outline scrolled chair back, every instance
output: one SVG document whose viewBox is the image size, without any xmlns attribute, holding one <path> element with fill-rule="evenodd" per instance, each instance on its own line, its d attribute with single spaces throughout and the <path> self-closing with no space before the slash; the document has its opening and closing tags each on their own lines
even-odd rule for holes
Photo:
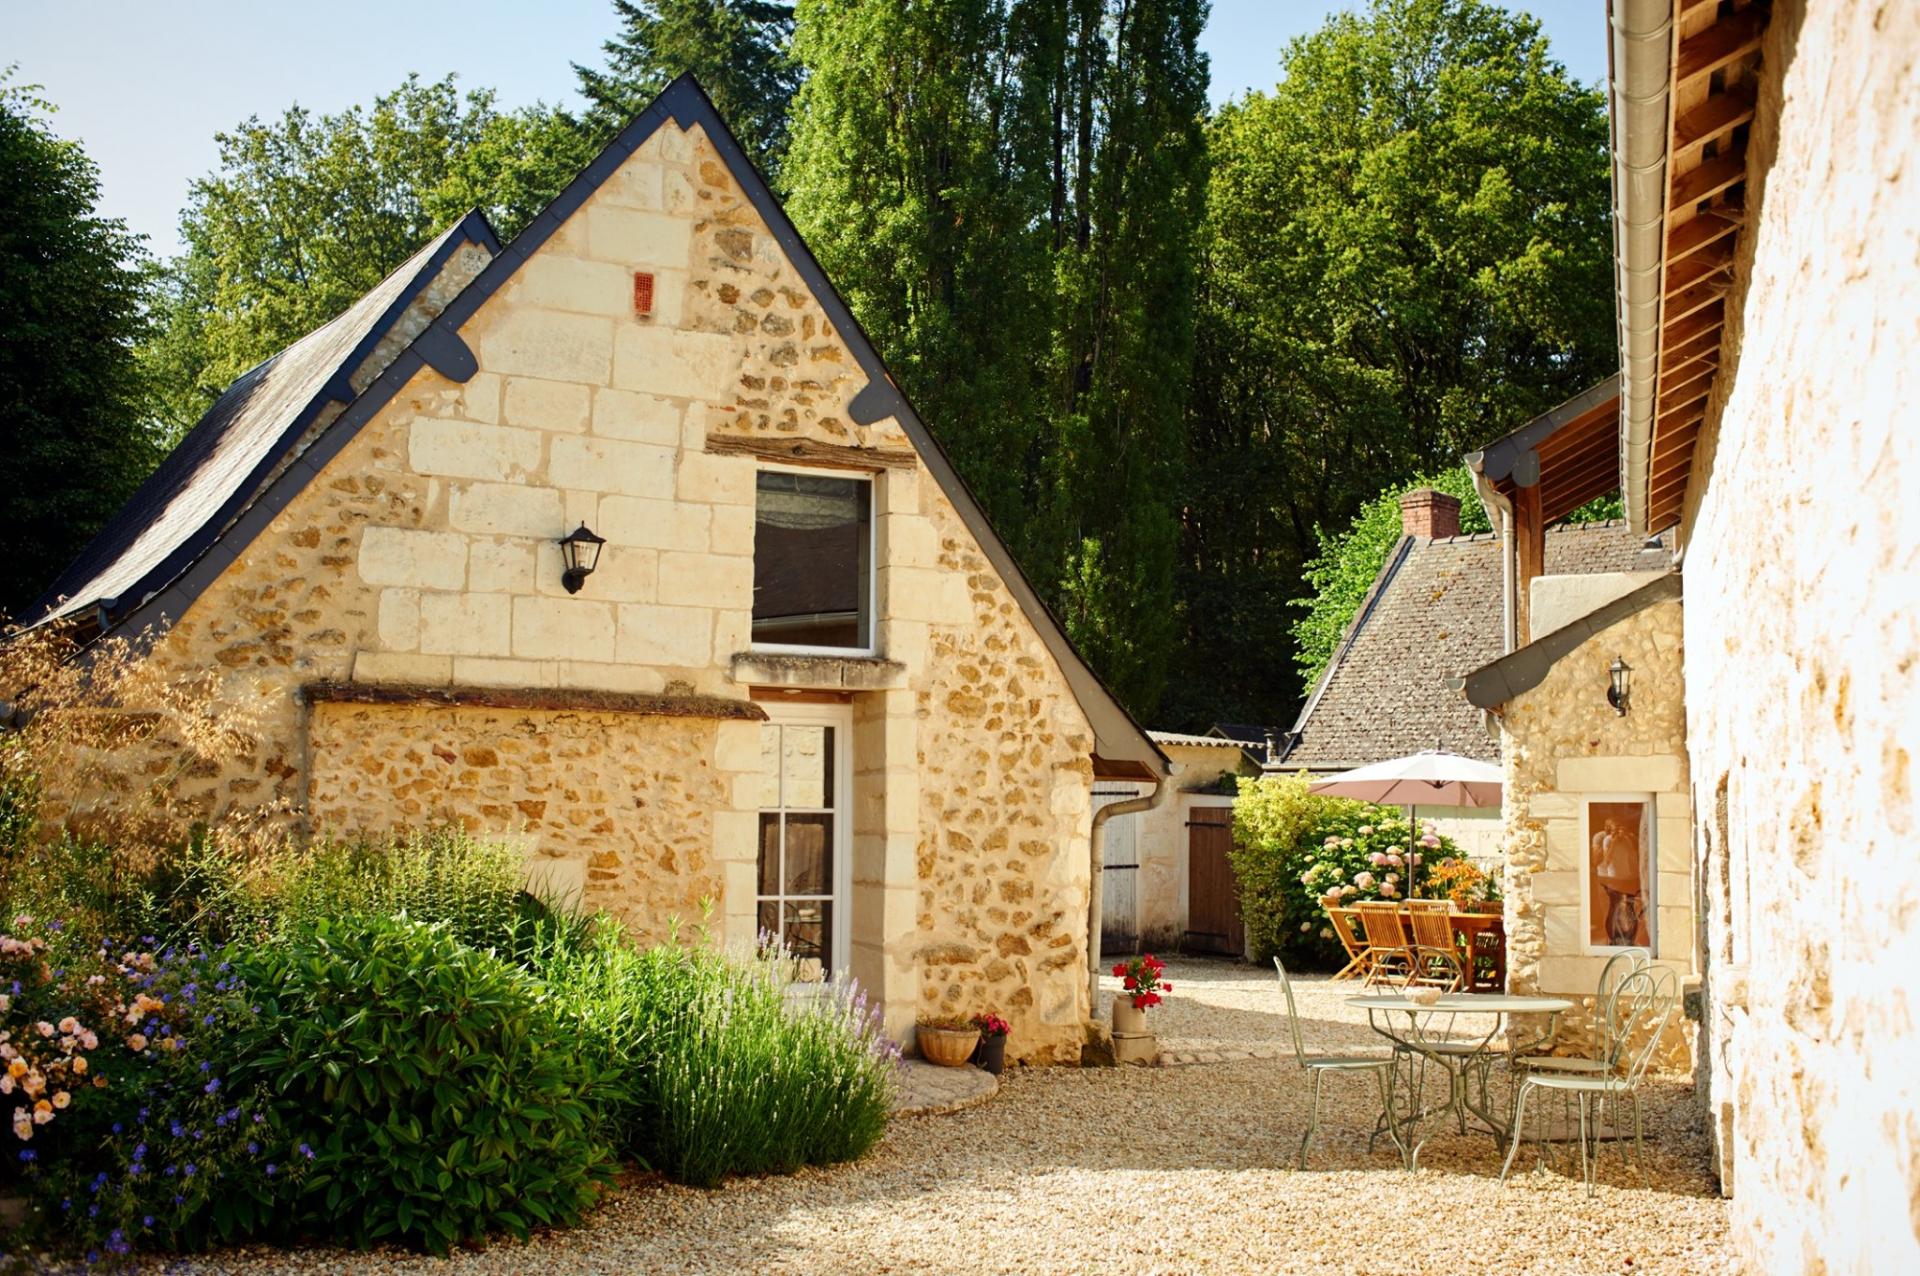
<svg viewBox="0 0 1920 1276">
<path fill-rule="evenodd" d="M 1277 954 L 1273 961 L 1286 1003 L 1290 1036 L 1297 1062 L 1302 1069 L 1307 1068 L 1307 1057 L 1299 1024 L 1299 1019 L 1289 976 Z"/>
<path fill-rule="evenodd" d="M 1660 1046 L 1666 1027 L 1675 1012 L 1678 1002 L 1679 979 L 1671 968 L 1650 965 L 1630 973 L 1621 980 L 1614 994 L 1616 1045 L 1615 1070 L 1619 1083 L 1628 1088 L 1635 1086 L 1644 1075 Z"/>
<path fill-rule="evenodd" d="M 1600 1056 L 1611 1066 L 1617 1067 L 1623 1041 L 1618 1032 L 1618 992 L 1624 980 L 1633 974 L 1650 968 L 1654 959 L 1649 949 L 1642 947 L 1628 947 L 1613 954 L 1603 968 L 1596 991 L 1596 1015 L 1600 1032 Z"/>
</svg>

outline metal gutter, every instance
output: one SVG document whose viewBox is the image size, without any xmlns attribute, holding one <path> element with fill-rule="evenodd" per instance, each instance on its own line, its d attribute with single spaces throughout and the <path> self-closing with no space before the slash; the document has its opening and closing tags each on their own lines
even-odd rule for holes
<svg viewBox="0 0 1920 1276">
<path fill-rule="evenodd" d="M 1511 502 L 1485 474 L 1486 452 L 1477 450 L 1464 458 L 1477 494 L 1500 538 L 1502 574 L 1502 653 L 1512 652 L 1517 642 L 1517 547 L 1514 537 L 1514 512 Z"/>
<path fill-rule="evenodd" d="M 1647 532 L 1650 452 L 1655 416 L 1665 249 L 1668 143 L 1670 133 L 1673 14 L 1672 0 L 1609 0 L 1609 106 L 1612 137 L 1617 315 L 1621 361 L 1621 487 L 1629 526 L 1639 535 Z"/>
<path fill-rule="evenodd" d="M 1093 813 L 1090 837 L 1090 864 L 1087 953 L 1089 988 L 1089 1021 L 1097 1014 L 1100 975 L 1103 969 L 1102 952 L 1104 846 L 1107 822 L 1113 817 L 1156 809 L 1175 791 L 1169 780 L 1183 769 L 1180 764 L 1168 761 L 1165 773 L 1157 775 L 1153 781 L 1154 787 L 1149 793 L 1099 807 Z"/>
</svg>

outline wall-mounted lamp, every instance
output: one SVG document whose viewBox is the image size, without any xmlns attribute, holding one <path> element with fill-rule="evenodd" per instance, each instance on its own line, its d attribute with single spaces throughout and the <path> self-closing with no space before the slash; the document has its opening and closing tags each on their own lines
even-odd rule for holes
<svg viewBox="0 0 1920 1276">
<path fill-rule="evenodd" d="M 1617 656 L 1610 666 L 1610 684 L 1606 698 L 1618 715 L 1624 716 L 1628 713 L 1630 704 L 1630 680 L 1632 668 Z"/>
<path fill-rule="evenodd" d="M 564 563 L 562 583 L 570 594 L 578 593 L 587 577 L 594 571 L 605 539 L 591 532 L 583 522 L 576 530 L 559 541 Z"/>
</svg>

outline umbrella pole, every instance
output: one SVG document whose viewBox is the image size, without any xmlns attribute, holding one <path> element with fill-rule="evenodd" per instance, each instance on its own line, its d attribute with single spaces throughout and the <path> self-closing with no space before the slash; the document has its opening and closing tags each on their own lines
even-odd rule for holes
<svg viewBox="0 0 1920 1276">
<path fill-rule="evenodd" d="M 1417 808 L 1410 802 L 1406 807 L 1409 830 L 1409 845 L 1407 857 L 1407 898 L 1411 900 L 1414 896 L 1414 885 L 1417 868 L 1414 861 L 1415 850 L 1418 838 L 1415 814 Z"/>
</svg>

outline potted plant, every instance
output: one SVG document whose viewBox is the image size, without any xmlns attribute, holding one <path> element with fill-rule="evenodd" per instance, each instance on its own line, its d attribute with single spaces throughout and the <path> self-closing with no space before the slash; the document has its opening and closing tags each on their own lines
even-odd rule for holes
<svg viewBox="0 0 1920 1276">
<path fill-rule="evenodd" d="M 996 1014 L 985 1013 L 974 1016 L 971 1022 L 979 1030 L 979 1041 L 973 1053 L 973 1062 L 985 1072 L 997 1076 L 1004 1070 L 1006 1041 L 1010 1028 L 1008 1022 Z"/>
<path fill-rule="evenodd" d="M 1113 974 L 1122 979 L 1122 991 L 1112 1002 L 1112 1020 L 1114 1033 L 1135 1035 L 1147 1033 L 1145 1010 L 1162 1003 L 1162 993 L 1171 991 L 1172 984 L 1161 979 L 1165 965 L 1152 954 L 1144 954 L 1113 966 Z"/>
<path fill-rule="evenodd" d="M 946 1067 L 960 1067 L 968 1063 L 980 1038 L 980 1029 L 968 1018 L 956 1016 L 922 1016 L 918 1019 L 916 1038 L 922 1056 L 927 1062 Z"/>
</svg>

